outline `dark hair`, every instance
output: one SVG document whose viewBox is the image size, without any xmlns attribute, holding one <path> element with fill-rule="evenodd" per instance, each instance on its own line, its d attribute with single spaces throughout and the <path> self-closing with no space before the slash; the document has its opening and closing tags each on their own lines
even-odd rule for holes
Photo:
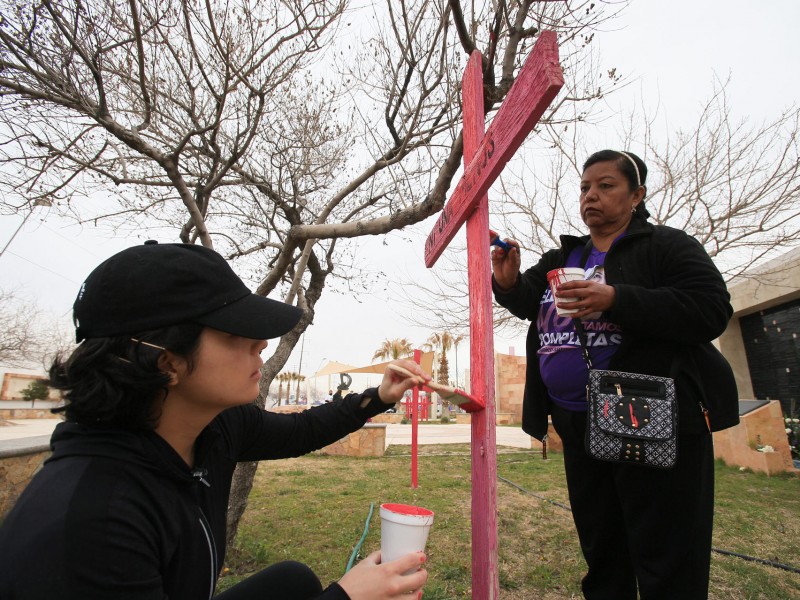
<svg viewBox="0 0 800 600">
<path fill-rule="evenodd" d="M 64 413 L 68 421 L 89 425 L 136 431 L 154 429 L 160 416 L 160 403 L 166 398 L 170 376 L 159 369 L 158 363 L 162 350 L 149 344 L 165 348 L 187 360 L 189 371 L 193 370 L 203 324 L 187 323 L 133 335 L 87 339 L 65 360 L 57 356 L 49 370 L 49 386 L 65 392 L 65 405 L 52 411 Z"/>
<path fill-rule="evenodd" d="M 630 191 L 635 191 L 639 185 L 645 187 L 645 196 L 647 190 L 646 185 L 646 181 L 648 170 L 644 161 L 635 154 L 629 151 L 622 152 L 614 150 L 606 149 L 594 153 L 587 159 L 583 165 L 583 171 L 595 164 L 601 162 L 614 162 L 619 170 L 629 182 Z M 651 213 L 645 208 L 644 197 L 636 209 L 635 215 L 646 219 Z M 631 161 L 635 161 L 636 167 L 634 165 Z"/>
</svg>

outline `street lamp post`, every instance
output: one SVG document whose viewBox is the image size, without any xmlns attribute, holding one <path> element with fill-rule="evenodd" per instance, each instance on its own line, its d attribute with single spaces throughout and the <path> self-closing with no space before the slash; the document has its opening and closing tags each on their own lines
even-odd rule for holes
<svg viewBox="0 0 800 600">
<path fill-rule="evenodd" d="M 25 216 L 22 221 L 19 225 L 6 243 L 0 251 L 0 258 L 2 256 L 30 217 L 33 213 L 33 209 L 38 206 L 51 206 L 52 204 L 49 200 L 45 200 L 39 199 L 34 202 L 30 210 Z"/>
</svg>

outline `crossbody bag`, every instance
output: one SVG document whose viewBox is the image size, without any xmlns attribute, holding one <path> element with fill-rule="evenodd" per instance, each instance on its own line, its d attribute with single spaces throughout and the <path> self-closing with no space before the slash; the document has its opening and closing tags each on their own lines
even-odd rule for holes
<svg viewBox="0 0 800 600">
<path fill-rule="evenodd" d="M 585 445 L 588 455 L 600 460 L 641 465 L 666 469 L 673 467 L 677 459 L 677 431 L 678 411 L 673 378 L 616 371 L 594 369 L 589 355 L 587 337 L 580 319 L 572 319 L 580 341 L 583 355 L 589 370 L 587 389 L 588 412 Z"/>
</svg>

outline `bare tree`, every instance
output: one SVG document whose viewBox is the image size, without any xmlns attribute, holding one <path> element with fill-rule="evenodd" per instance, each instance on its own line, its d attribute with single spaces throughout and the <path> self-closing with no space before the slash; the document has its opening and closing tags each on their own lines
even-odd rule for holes
<svg viewBox="0 0 800 600">
<path fill-rule="evenodd" d="M 742 276 L 758 265 L 798 245 L 800 236 L 800 109 L 793 106 L 768 122 L 754 124 L 745 119 L 735 120 L 726 93 L 727 82 L 717 83 L 709 100 L 704 104 L 692 128 L 674 131 L 665 139 L 656 135 L 657 117 L 641 107 L 622 121 L 619 147 L 634 150 L 648 165 L 646 204 L 652 221 L 681 229 L 700 240 L 727 280 Z M 582 161 L 600 147 L 589 148 L 579 129 L 548 125 L 539 154 L 545 154 L 549 160 L 531 165 L 521 159 L 504 172 L 499 192 L 490 197 L 492 219 L 506 236 L 519 241 L 526 256 L 524 269 L 546 250 L 559 245 L 558 235 L 586 233 L 576 206 Z M 416 297 L 403 299 L 414 307 L 408 312 L 419 326 L 443 326 L 462 332 L 468 320 L 468 290 L 464 266 L 451 261 L 439 271 L 437 281 L 426 285 Z M 498 330 L 523 335 L 527 326 L 499 307 L 495 307 L 495 324 Z"/>
<path fill-rule="evenodd" d="M 358 274 L 358 245 L 347 238 L 384 234 L 420 221 L 440 210 L 461 158 L 459 84 L 466 53 L 478 47 L 484 53 L 486 112 L 497 109 L 541 28 L 559 31 L 567 85 L 542 122 L 558 123 L 591 117 L 591 103 L 619 82 L 617 77 L 594 81 L 592 30 L 621 10 L 625 2 L 480 2 L 465 16 L 456 0 L 394 0 L 358 9 L 341 0 L 305 0 L 296 4 L 270 0 L 1 0 L 0 19 L 0 211 L 17 212 L 46 199 L 55 211 L 117 229 L 154 232 L 215 248 L 234 261 L 260 294 L 280 295 L 306 310 L 296 329 L 282 338 L 264 369 L 263 396 L 309 324 L 324 289 L 339 290 Z M 233 487 L 228 532 L 232 540 L 252 482 L 255 464 L 240 464 Z"/>
<path fill-rule="evenodd" d="M 38 365 L 47 346 L 47 340 L 42 327 L 42 314 L 40 309 L 33 303 L 20 298 L 15 292 L 7 290 L 0 290 L 0 347 L 0 363 L 9 367 L 26 368 L 34 364 Z"/>
<path fill-rule="evenodd" d="M 38 305 L 35 301 L 29 299 L 17 291 L 0 289 L 0 364 L 8 367 L 33 369 L 42 368 L 46 370 L 55 355 L 64 353 L 74 346 L 73 333 L 68 333 L 61 324 L 53 322 Z"/>
</svg>

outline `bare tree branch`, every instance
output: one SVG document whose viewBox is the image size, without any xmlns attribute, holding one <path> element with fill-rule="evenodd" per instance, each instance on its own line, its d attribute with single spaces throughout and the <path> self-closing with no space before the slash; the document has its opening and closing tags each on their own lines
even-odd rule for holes
<svg viewBox="0 0 800 600">
<path fill-rule="evenodd" d="M 467 49 L 483 49 L 487 116 L 498 108 L 540 30 L 547 27 L 559 31 L 568 85 L 544 120 L 559 124 L 589 118 L 591 104 L 618 81 L 595 82 L 590 32 L 626 4 L 577 0 L 569 3 L 485 2 L 474 5 L 469 33 L 459 6 L 446 0 L 392 0 L 350 8 L 343 1 L 219 0 L 96 0 L 90 3 L 67 0 L 3 1 L 0 35 L 0 209 L 10 212 L 39 199 L 52 201 L 54 211 L 115 228 L 166 228 L 182 241 L 215 247 L 253 275 L 258 293 L 294 298 L 307 313 L 296 329 L 283 338 L 263 370 L 265 387 L 283 367 L 327 286 L 347 281 L 358 272 L 357 249 L 351 238 L 383 234 L 415 224 L 441 210 L 462 158 L 460 83 Z M 85 198 L 105 198 L 99 211 L 88 209 Z M 494 72 L 502 72 L 500 84 L 495 86 Z"/>
</svg>

